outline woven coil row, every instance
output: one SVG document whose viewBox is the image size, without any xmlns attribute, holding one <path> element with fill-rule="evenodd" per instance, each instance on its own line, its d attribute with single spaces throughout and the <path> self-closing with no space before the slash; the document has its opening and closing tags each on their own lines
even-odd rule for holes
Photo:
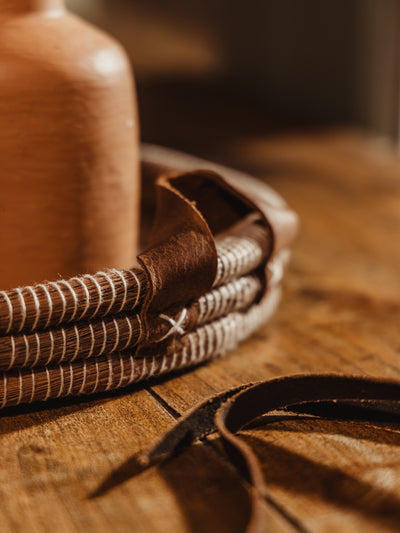
<svg viewBox="0 0 400 533">
<path fill-rule="evenodd" d="M 146 275 L 141 269 L 115 270 L 0 292 L 0 408 L 56 398 L 91 394 L 118 389 L 149 378 L 199 364 L 224 354 L 234 348 L 264 323 L 276 309 L 280 294 L 280 284 L 288 255 L 285 250 L 269 262 L 270 280 L 268 290 L 262 301 L 258 301 L 263 288 L 259 270 L 265 260 L 269 232 L 257 223 L 252 223 L 236 234 L 227 235 L 217 241 L 218 267 L 213 289 L 174 316 L 164 315 L 153 317 L 145 327 L 141 318 L 141 310 L 148 287 Z M 135 348 L 140 344 L 154 348 L 152 354 L 141 355 Z M 173 342 L 162 342 L 171 337 Z"/>
</svg>

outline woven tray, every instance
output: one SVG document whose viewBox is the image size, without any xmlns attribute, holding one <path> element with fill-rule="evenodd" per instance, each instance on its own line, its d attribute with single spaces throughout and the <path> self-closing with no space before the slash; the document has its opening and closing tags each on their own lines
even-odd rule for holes
<svg viewBox="0 0 400 533">
<path fill-rule="evenodd" d="M 87 395 L 121 388 L 142 380 L 200 364 L 225 354 L 244 340 L 272 316 L 279 302 L 282 277 L 290 256 L 289 248 L 297 228 L 297 218 L 276 193 L 255 179 L 232 170 L 158 147 L 145 146 L 142 155 L 145 184 L 150 184 L 155 176 L 161 176 L 156 183 L 158 204 L 153 235 L 148 246 L 138 258 L 138 265 L 129 269 L 117 269 L 0 292 L 0 408 L 69 396 Z M 150 197 L 146 186 L 144 196 Z"/>
</svg>

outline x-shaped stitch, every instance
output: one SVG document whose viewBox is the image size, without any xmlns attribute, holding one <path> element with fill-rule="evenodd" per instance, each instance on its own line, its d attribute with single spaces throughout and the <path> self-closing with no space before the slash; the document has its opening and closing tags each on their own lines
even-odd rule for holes
<svg viewBox="0 0 400 533">
<path fill-rule="evenodd" d="M 184 308 L 179 316 L 178 321 L 169 316 L 164 314 L 159 315 L 161 319 L 168 321 L 172 326 L 168 332 L 161 338 L 156 342 L 161 342 L 169 337 L 175 333 L 179 333 L 180 335 L 184 335 L 185 333 L 183 326 L 185 320 L 188 312 L 186 308 Z"/>
</svg>

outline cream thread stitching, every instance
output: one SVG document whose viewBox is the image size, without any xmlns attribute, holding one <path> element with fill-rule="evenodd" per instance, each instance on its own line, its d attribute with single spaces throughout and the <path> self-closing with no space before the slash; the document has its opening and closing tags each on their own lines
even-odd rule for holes
<svg viewBox="0 0 400 533">
<path fill-rule="evenodd" d="M 47 367 L 45 368 L 47 380 L 47 390 L 46 395 L 44 399 L 44 401 L 47 401 L 51 394 L 51 383 L 49 371 Z"/>
<path fill-rule="evenodd" d="M 166 371 L 167 367 L 167 363 L 166 358 L 167 357 L 163 356 L 161 365 L 159 371 L 160 376 L 162 374 Z"/>
<path fill-rule="evenodd" d="M 189 361 L 192 363 L 194 363 L 196 359 L 196 349 L 195 351 L 196 344 L 195 346 L 193 335 L 189 335 L 188 338 L 189 343 L 190 347 L 190 356 Z"/>
<path fill-rule="evenodd" d="M 67 348 L 67 344 L 66 333 L 64 328 L 62 328 L 60 329 L 63 341 L 63 348 L 62 353 L 60 358 L 60 362 L 63 361 L 66 353 Z"/>
<path fill-rule="evenodd" d="M 71 360 L 72 363 L 77 357 L 79 353 L 80 349 L 80 334 L 78 329 L 76 325 L 74 325 L 73 329 L 74 329 L 76 340 L 76 345 L 74 354 Z"/>
<path fill-rule="evenodd" d="M 41 347 L 40 338 L 38 334 L 39 333 L 35 333 L 35 337 L 37 345 L 36 354 L 36 356 L 32 366 L 36 366 L 38 363 L 40 355 L 40 351 Z"/>
<path fill-rule="evenodd" d="M 11 354 L 10 363 L 7 369 L 8 370 L 10 370 L 13 366 L 15 362 L 16 354 L 16 350 L 15 339 L 13 335 L 10 337 L 11 345 Z"/>
<path fill-rule="evenodd" d="M 60 372 L 60 388 L 58 393 L 56 397 L 59 398 L 61 395 L 63 391 L 64 387 L 64 373 L 63 366 L 61 365 L 59 366 Z"/>
<path fill-rule="evenodd" d="M 147 370 L 146 361 L 146 357 L 142 359 L 142 371 L 138 380 L 139 381 L 143 380 L 146 374 Z"/>
<path fill-rule="evenodd" d="M 182 355 L 181 362 L 181 366 L 183 367 L 187 366 L 188 362 L 188 353 L 186 345 L 185 347 L 183 347 L 181 354 Z"/>
<path fill-rule="evenodd" d="M 113 379 L 113 374 L 112 359 L 110 355 L 107 356 L 108 364 L 108 368 L 109 374 L 107 386 L 105 390 L 108 391 L 109 391 L 112 385 Z"/>
<path fill-rule="evenodd" d="M 103 354 L 106 348 L 107 340 L 107 330 L 106 325 L 104 320 L 101 322 L 104 336 L 103 343 L 101 350 L 98 355 L 100 355 L 99 356 Z"/>
<path fill-rule="evenodd" d="M 74 311 L 72 315 L 69 320 L 69 321 L 73 321 L 76 315 L 78 309 L 79 301 L 76 294 L 74 289 L 67 280 L 61 280 L 57 283 L 62 284 L 68 288 L 72 296 L 74 303 Z"/>
<path fill-rule="evenodd" d="M 35 291 L 33 287 L 30 286 L 25 288 L 32 294 L 35 306 L 35 319 L 32 326 L 31 331 L 35 330 L 39 321 L 40 315 L 40 305 L 39 300 Z"/>
<path fill-rule="evenodd" d="M 17 288 L 16 291 L 18 295 L 21 305 L 21 322 L 18 332 L 22 331 L 25 325 L 27 315 L 27 311 L 26 304 L 24 297 L 20 288 Z"/>
<path fill-rule="evenodd" d="M 128 295 L 128 287 L 127 282 L 122 272 L 116 269 L 112 269 L 111 272 L 118 276 L 122 281 L 124 288 L 124 296 L 120 307 L 118 312 L 121 313 L 124 308 L 125 307 Z"/>
<path fill-rule="evenodd" d="M 185 333 L 185 329 L 182 327 L 186 319 L 188 311 L 185 307 L 179 316 L 178 321 L 169 316 L 161 313 L 158 317 L 170 323 L 172 327 L 170 329 L 167 333 L 155 342 L 159 343 L 166 339 L 175 333 L 179 333 L 182 337 Z"/>
<path fill-rule="evenodd" d="M 74 377 L 73 374 L 73 368 L 71 363 L 69 363 L 70 375 L 70 384 L 68 390 L 66 394 L 66 396 L 70 396 L 72 393 Z"/>
<path fill-rule="evenodd" d="M 133 382 L 135 378 L 135 370 L 134 359 L 132 355 L 130 355 L 131 369 L 129 380 L 128 384 L 134 383 Z"/>
<path fill-rule="evenodd" d="M 22 375 L 20 370 L 18 368 L 18 375 L 19 389 L 19 393 L 17 401 L 17 405 L 19 405 L 21 403 L 23 395 L 23 388 Z"/>
<path fill-rule="evenodd" d="M 7 335 L 10 331 L 13 323 L 14 317 L 13 307 L 10 299 L 8 295 L 4 290 L 0 294 L 2 295 L 5 300 L 7 304 L 9 316 L 8 319 L 8 323 L 6 331 Z"/>
<path fill-rule="evenodd" d="M 115 329 L 116 335 L 116 339 L 113 347 L 111 351 L 111 352 L 115 352 L 119 344 L 120 340 L 120 331 L 119 326 L 116 319 L 113 316 L 113 322 Z"/>
<path fill-rule="evenodd" d="M 171 361 L 170 368 L 170 370 L 174 370 L 176 367 L 177 357 L 178 355 L 176 351 L 173 354 Z"/>
<path fill-rule="evenodd" d="M 91 345 L 89 353 L 87 357 L 88 358 L 90 358 L 92 356 L 94 348 L 95 342 L 95 336 L 93 326 L 90 322 L 89 324 L 89 326 L 91 337 Z"/>
<path fill-rule="evenodd" d="M 81 386 L 79 390 L 78 395 L 84 394 L 84 390 L 86 385 L 87 373 L 87 362 L 88 361 L 84 360 L 83 365 L 83 378 Z"/>
<path fill-rule="evenodd" d="M 70 280 L 71 281 L 73 280 L 78 282 L 83 289 L 85 294 L 86 301 L 84 309 L 80 316 L 78 320 L 82 320 L 83 318 L 86 314 L 89 308 L 90 304 L 90 294 L 87 286 L 83 279 L 79 277 L 75 277 Z"/>
<path fill-rule="evenodd" d="M 25 346 L 25 358 L 24 362 L 22 366 L 24 367 L 27 365 L 29 358 L 30 352 L 30 348 L 27 336 L 24 333 L 23 337 Z"/>
<path fill-rule="evenodd" d="M 206 357 L 213 352 L 214 348 L 215 339 L 214 332 L 213 328 L 209 325 L 207 325 L 205 329 L 206 336 L 207 342 Z"/>
<path fill-rule="evenodd" d="M 95 393 L 97 390 L 99 382 L 99 368 L 97 359 L 95 359 L 96 374 L 96 378 L 94 387 L 92 391 L 92 393 Z"/>
<path fill-rule="evenodd" d="M 94 318 L 97 314 L 103 302 L 103 292 L 101 287 L 99 283 L 95 278 L 95 277 L 89 274 L 88 274 L 84 276 L 84 278 L 89 279 L 95 286 L 98 292 L 98 302 L 96 307 L 90 318 Z"/>
<path fill-rule="evenodd" d="M 129 317 L 125 315 L 125 319 L 127 323 L 129 329 L 129 333 L 127 341 L 123 349 L 123 350 L 127 349 L 131 342 L 133 334 L 133 330 L 131 322 Z"/>
<path fill-rule="evenodd" d="M 152 361 L 150 369 L 148 376 L 149 378 L 153 376 L 156 371 L 155 356 L 153 356 L 152 359 Z"/>
<path fill-rule="evenodd" d="M 116 387 L 117 389 L 121 387 L 123 380 L 125 371 L 123 358 L 120 353 L 119 360 L 120 358 L 120 368 L 121 374 L 120 379 L 117 386 Z"/>
<path fill-rule="evenodd" d="M 63 306 L 62 313 L 57 324 L 57 325 L 61 324 L 65 316 L 66 311 L 67 307 L 67 302 L 65 296 L 58 283 L 56 282 L 49 282 L 49 285 L 54 287 L 56 289 L 60 296 L 62 303 Z M 51 320 L 48 320 L 48 325 L 50 321 Z"/>
<path fill-rule="evenodd" d="M 139 335 L 136 343 L 134 344 L 139 344 L 141 342 L 143 333 L 143 328 L 141 319 L 140 315 L 136 315 L 137 320 L 139 327 Z"/>
<path fill-rule="evenodd" d="M 103 272 L 98 272 L 98 275 L 105 277 L 111 288 L 112 294 L 112 298 L 109 306 L 106 312 L 104 313 L 105 315 L 109 314 L 115 303 L 116 298 L 117 296 L 115 287 L 114 283 L 111 278 L 107 273 L 102 271 Z"/>
<path fill-rule="evenodd" d="M 203 327 L 198 330 L 198 334 L 197 335 L 199 340 L 198 351 L 198 357 L 201 361 L 204 357 L 205 351 L 204 341 L 205 343 L 204 334 L 204 327 Z"/>
<path fill-rule="evenodd" d="M 50 342 L 50 351 L 49 356 L 46 363 L 46 367 L 52 361 L 55 344 L 54 338 L 54 334 L 52 330 L 49 330 Z"/>
<path fill-rule="evenodd" d="M 49 308 L 48 311 L 48 317 L 44 326 L 44 329 L 47 329 L 49 325 L 52 318 L 53 312 L 53 302 L 49 291 L 47 286 L 44 284 L 40 284 L 36 287 L 41 288 L 42 288 L 46 296 L 48 303 Z M 34 323 L 36 324 L 32 327 L 32 331 L 34 330 L 37 324 L 37 322 Z M 37 321 L 39 320 L 39 316 L 38 315 Z"/>
<path fill-rule="evenodd" d="M 35 395 L 36 389 L 36 384 L 35 373 L 33 369 L 31 369 L 32 387 L 31 395 L 29 403 L 33 403 Z"/>
</svg>

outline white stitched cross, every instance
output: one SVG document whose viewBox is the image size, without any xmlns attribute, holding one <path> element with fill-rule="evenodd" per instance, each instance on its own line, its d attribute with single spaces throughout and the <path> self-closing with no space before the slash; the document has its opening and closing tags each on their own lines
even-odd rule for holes
<svg viewBox="0 0 400 533">
<path fill-rule="evenodd" d="M 160 318 L 169 322 L 172 326 L 168 332 L 161 338 L 156 342 L 161 342 L 167 338 L 175 333 L 182 335 L 186 334 L 184 329 L 183 325 L 188 313 L 186 308 L 182 310 L 182 311 L 177 321 L 170 316 L 163 314 L 159 315 Z"/>
</svg>

